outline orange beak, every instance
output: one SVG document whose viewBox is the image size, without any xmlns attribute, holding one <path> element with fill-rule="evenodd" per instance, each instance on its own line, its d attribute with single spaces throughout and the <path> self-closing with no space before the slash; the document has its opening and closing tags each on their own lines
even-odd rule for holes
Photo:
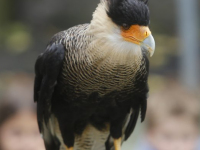
<svg viewBox="0 0 200 150">
<path fill-rule="evenodd" d="M 150 30 L 149 27 L 145 26 L 133 25 L 127 30 L 126 30 L 122 28 L 121 29 L 121 34 L 124 39 L 124 40 L 129 42 L 134 43 L 141 46 L 143 48 L 149 51 L 151 57 L 152 55 L 153 57 L 153 54 L 155 50 L 155 42 Z"/>
<path fill-rule="evenodd" d="M 124 30 L 122 27 L 122 31 L 121 35 L 125 38 L 124 39 L 127 41 L 140 45 L 143 40 L 144 42 L 144 38 L 145 40 L 150 34 L 151 36 L 151 32 L 149 28 L 145 26 L 133 25 L 127 30 Z"/>
</svg>

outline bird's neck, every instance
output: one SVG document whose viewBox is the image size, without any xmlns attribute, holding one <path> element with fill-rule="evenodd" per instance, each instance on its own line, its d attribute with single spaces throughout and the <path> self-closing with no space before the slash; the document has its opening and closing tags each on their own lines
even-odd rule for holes
<svg viewBox="0 0 200 150">
<path fill-rule="evenodd" d="M 90 49 L 93 54 L 101 58 L 104 57 L 109 57 L 112 61 L 112 57 L 116 60 L 120 59 L 121 60 L 133 60 L 129 63 L 135 63 L 132 61 L 137 61 L 141 59 L 142 57 L 142 52 L 140 46 L 129 42 L 125 41 L 121 35 L 121 31 L 119 27 L 114 23 L 112 21 L 108 16 L 106 10 L 107 12 L 107 1 L 105 0 L 101 0 L 101 1 L 93 15 L 93 18 L 89 26 L 89 28 L 88 33 L 92 35 L 94 37 L 90 45 L 91 47 Z"/>
<path fill-rule="evenodd" d="M 95 34 L 93 35 L 99 34 L 97 35 L 101 34 L 104 34 L 110 30 L 110 29 L 114 27 L 112 26 L 115 24 L 111 23 L 111 19 L 108 17 L 106 12 L 107 10 L 107 2 L 103 0 L 101 0 L 101 2 L 98 6 L 93 14 L 93 18 L 90 24 L 90 28 L 91 34 Z"/>
</svg>

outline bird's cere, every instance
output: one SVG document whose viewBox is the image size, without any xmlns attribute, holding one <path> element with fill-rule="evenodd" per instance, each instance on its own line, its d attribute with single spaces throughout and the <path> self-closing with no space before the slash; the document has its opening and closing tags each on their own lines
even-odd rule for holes
<svg viewBox="0 0 200 150">
<path fill-rule="evenodd" d="M 155 49 L 155 42 L 150 30 L 149 27 L 145 26 L 133 25 L 131 27 L 127 29 L 121 28 L 121 34 L 126 41 L 131 42 L 136 44 L 141 45 L 142 49 L 143 50 L 147 50 L 149 53 L 151 58 L 153 56 Z"/>
<path fill-rule="evenodd" d="M 133 43 L 140 45 L 144 39 L 146 39 L 151 33 L 151 32 L 148 27 L 145 26 L 133 25 L 128 29 L 124 29 L 122 26 L 121 30 L 122 30 L 121 34 L 124 38 L 126 40 Z"/>
</svg>

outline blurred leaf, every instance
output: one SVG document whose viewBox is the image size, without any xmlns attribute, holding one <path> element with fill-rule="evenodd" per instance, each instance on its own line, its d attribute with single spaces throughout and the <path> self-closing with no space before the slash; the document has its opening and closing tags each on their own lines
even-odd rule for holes
<svg viewBox="0 0 200 150">
<path fill-rule="evenodd" d="M 156 43 L 156 51 L 153 57 L 153 59 L 150 59 L 151 63 L 151 67 L 154 68 L 155 68 L 159 67 L 164 66 L 168 63 L 169 59 L 169 56 L 173 55 L 177 55 L 178 43 L 178 39 L 175 37 L 165 35 L 155 34 L 154 35 Z"/>
<path fill-rule="evenodd" d="M 6 37 L 5 41 L 5 45 L 8 50 L 9 51 L 13 53 L 21 53 L 27 50 L 31 46 L 32 42 L 32 38 L 30 33 L 26 26 L 23 25 L 19 23 L 18 23 L 11 25 L 9 28 L 9 30 Z"/>
</svg>

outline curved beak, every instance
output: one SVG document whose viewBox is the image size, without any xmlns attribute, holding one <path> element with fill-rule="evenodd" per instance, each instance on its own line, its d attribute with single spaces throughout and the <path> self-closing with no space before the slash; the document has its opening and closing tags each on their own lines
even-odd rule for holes
<svg viewBox="0 0 200 150">
<path fill-rule="evenodd" d="M 145 39 L 144 40 L 141 44 L 142 49 L 147 50 L 149 52 L 150 56 L 151 57 L 152 57 L 155 51 L 155 41 L 152 35 L 150 35 Z"/>
<path fill-rule="evenodd" d="M 155 49 L 155 41 L 153 37 L 149 28 L 150 27 L 145 26 L 133 25 L 127 30 L 126 30 L 122 28 L 122 30 L 121 34 L 124 39 L 129 42 L 136 43 L 134 44 L 140 45 L 143 50 L 147 50 L 149 53 L 151 58 L 153 56 Z"/>
</svg>

